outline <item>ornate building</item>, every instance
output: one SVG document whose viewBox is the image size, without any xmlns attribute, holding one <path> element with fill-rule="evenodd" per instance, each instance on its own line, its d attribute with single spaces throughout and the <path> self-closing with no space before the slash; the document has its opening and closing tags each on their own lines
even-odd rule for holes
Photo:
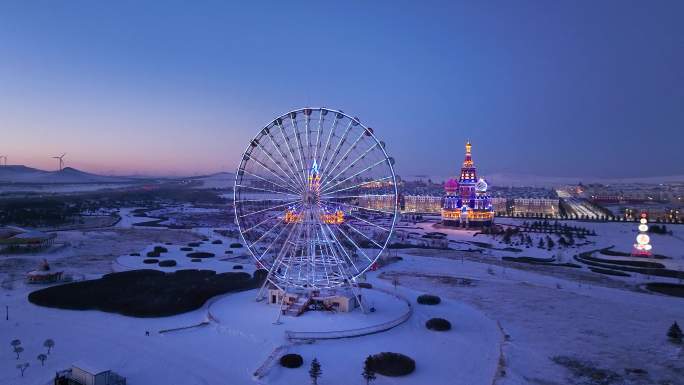
<svg viewBox="0 0 684 385">
<path fill-rule="evenodd" d="M 442 206 L 442 223 L 447 226 L 466 227 L 477 227 L 490 226 L 493 222 L 494 214 L 494 210 L 492 206 L 491 198 L 487 193 L 488 186 L 486 182 L 482 177 L 478 179 L 476 169 L 473 163 L 471 152 L 472 145 L 468 141 L 466 144 L 466 153 L 459 179 L 449 179 L 445 184 L 445 195 Z"/>
</svg>

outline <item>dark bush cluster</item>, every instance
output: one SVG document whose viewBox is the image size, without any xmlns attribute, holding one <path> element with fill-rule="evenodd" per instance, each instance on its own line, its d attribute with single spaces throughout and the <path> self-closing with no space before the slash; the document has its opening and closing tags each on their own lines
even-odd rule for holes
<svg viewBox="0 0 684 385">
<path fill-rule="evenodd" d="M 149 251 L 151 252 L 147 252 L 146 256 L 150 258 L 158 258 L 160 255 L 160 253 L 153 251 Z"/>
<path fill-rule="evenodd" d="M 194 252 L 186 254 L 187 257 L 192 258 L 212 258 L 216 255 L 215 254 L 208 252 Z"/>
<path fill-rule="evenodd" d="M 166 242 L 165 245 L 172 245 L 172 242 Z"/>
<path fill-rule="evenodd" d="M 191 262 L 202 262 L 202 259 L 198 258 L 195 258 L 191 259 Z"/>
<path fill-rule="evenodd" d="M 209 239 L 207 238 L 202 238 L 202 241 L 205 242 L 209 241 Z"/>
<path fill-rule="evenodd" d="M 230 246 L 232 248 L 241 248 L 244 246 L 240 243 L 231 243 Z"/>
<path fill-rule="evenodd" d="M 174 315 L 200 308 L 209 298 L 230 292 L 249 290 L 259 287 L 266 275 L 265 273 L 255 273 L 253 277 L 244 272 L 233 272 L 217 274 L 209 270 L 180 270 L 171 274 L 156 270 L 144 269 L 108 274 L 99 279 L 82 281 L 53 286 L 29 293 L 29 301 L 37 305 L 64 309 L 81 310 L 98 310 L 138 317 L 158 317 Z"/>
<path fill-rule="evenodd" d="M 655 282 L 651 283 L 647 283 L 646 286 L 647 289 L 653 291 L 663 294 L 679 297 L 684 297 L 684 285 L 682 284 L 671 283 L 659 282 Z"/>
<path fill-rule="evenodd" d="M 191 247 L 181 247 L 180 250 L 183 251 L 187 252 L 192 251 L 193 251 L 193 248 Z"/>
<path fill-rule="evenodd" d="M 153 250 L 155 252 L 159 254 L 168 252 L 168 249 L 164 247 L 160 246 L 155 246 Z"/>
<path fill-rule="evenodd" d="M 372 289 L 373 285 L 370 283 L 364 282 L 360 282 L 356 285 L 360 288 Z"/>
<path fill-rule="evenodd" d="M 425 325 L 428 329 L 436 331 L 447 331 L 451 329 L 451 324 L 448 320 L 441 318 L 433 318 L 429 320 L 428 320 Z"/>
<path fill-rule="evenodd" d="M 425 295 L 420 295 L 417 299 L 418 304 L 431 305 L 436 305 L 440 303 L 441 301 L 440 297 L 434 295 L 424 294 Z"/>
<path fill-rule="evenodd" d="M 233 251 L 231 250 L 227 250 L 226 249 L 225 254 L 233 254 Z"/>
<path fill-rule="evenodd" d="M 199 242 L 191 242 L 187 244 L 187 246 L 192 247 L 198 247 L 202 244 Z"/>
<path fill-rule="evenodd" d="M 154 264 L 159 262 L 159 260 L 155 258 L 148 258 L 143 260 L 143 263 L 148 264 Z"/>
<path fill-rule="evenodd" d="M 172 267 L 177 265 L 177 262 L 174 260 L 163 260 L 158 263 L 158 265 L 161 267 Z"/>
<path fill-rule="evenodd" d="M 235 265 L 234 264 L 233 269 L 238 270 L 242 270 L 243 268 L 243 266 L 241 265 Z"/>
<path fill-rule="evenodd" d="M 298 354 L 290 353 L 291 354 L 286 354 L 281 357 L 280 360 L 280 365 L 287 368 L 297 368 L 302 366 L 303 364 L 303 360 L 302 356 Z"/>
<path fill-rule="evenodd" d="M 130 256 L 139 256 L 142 254 L 135 252 L 137 253 L 130 253 Z"/>
<path fill-rule="evenodd" d="M 218 239 L 214 240 L 210 243 L 215 244 L 223 244 L 222 240 Z"/>
<path fill-rule="evenodd" d="M 415 370 L 415 361 L 411 358 L 403 354 L 390 352 L 384 352 L 371 356 L 367 362 L 370 370 L 381 375 L 394 377 L 407 375 L 411 373 Z"/>
</svg>

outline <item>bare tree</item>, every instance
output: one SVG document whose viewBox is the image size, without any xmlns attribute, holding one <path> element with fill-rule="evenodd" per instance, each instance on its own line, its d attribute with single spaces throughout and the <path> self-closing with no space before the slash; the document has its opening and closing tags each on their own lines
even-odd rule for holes
<svg viewBox="0 0 684 385">
<path fill-rule="evenodd" d="M 23 377 L 25 370 L 30 366 L 28 362 L 24 362 L 26 363 L 18 364 L 16 365 L 17 369 L 19 369 L 21 372 L 21 376 Z"/>
<path fill-rule="evenodd" d="M 44 348 L 45 346 L 48 350 L 47 351 L 48 356 L 50 354 L 51 350 L 55 345 L 55 344 L 54 340 L 50 339 L 46 339 L 44 343 Z"/>
<path fill-rule="evenodd" d="M 14 353 L 16 353 L 16 359 L 19 360 L 20 356 L 20 355 L 24 350 L 24 348 L 20 346 L 15 346 L 14 349 Z"/>
<path fill-rule="evenodd" d="M 42 353 L 38 355 L 37 358 L 41 363 L 41 366 L 44 366 L 44 363 L 47 358 L 47 355 Z"/>
<path fill-rule="evenodd" d="M 12 340 L 10 344 L 14 348 L 21 345 L 21 341 L 19 339 L 15 339 L 13 340 Z"/>
</svg>

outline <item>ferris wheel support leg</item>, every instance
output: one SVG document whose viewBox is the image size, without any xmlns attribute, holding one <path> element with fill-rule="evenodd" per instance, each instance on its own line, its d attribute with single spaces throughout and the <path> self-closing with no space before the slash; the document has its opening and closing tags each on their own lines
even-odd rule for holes
<svg viewBox="0 0 684 385">
<path fill-rule="evenodd" d="M 283 290 L 281 290 L 282 292 L 281 302 L 278 308 L 278 311 L 276 319 L 273 323 L 273 324 L 277 325 L 282 324 L 282 321 L 280 321 L 281 316 L 283 312 L 283 306 L 286 295 L 285 296 L 286 292 Z"/>
<path fill-rule="evenodd" d="M 362 299 L 360 292 L 356 286 L 355 287 L 355 282 L 352 282 L 350 286 L 353 293 L 359 305 L 359 306 L 364 314 L 368 314 L 367 310 L 363 304 Z"/>
<path fill-rule="evenodd" d="M 262 285 L 257 295 L 256 300 L 258 302 L 259 302 L 265 299 L 264 290 L 266 286 L 267 286 L 269 281 L 268 279 L 270 275 L 270 272 Z"/>
</svg>

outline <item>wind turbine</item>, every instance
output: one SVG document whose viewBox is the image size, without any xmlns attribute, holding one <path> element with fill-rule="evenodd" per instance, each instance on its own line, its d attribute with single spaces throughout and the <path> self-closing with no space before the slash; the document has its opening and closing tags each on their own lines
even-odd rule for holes
<svg viewBox="0 0 684 385">
<path fill-rule="evenodd" d="M 1 166 L 1 162 L 4 157 L 4 166 L 7 166 L 7 156 L 5 155 L 0 155 L 0 164 Z"/>
<path fill-rule="evenodd" d="M 61 154 L 63 155 L 58 156 L 54 156 L 51 158 L 56 159 L 60 160 L 59 161 L 59 171 L 62 171 L 64 162 L 63 159 L 65 157 L 66 153 Z"/>
</svg>

